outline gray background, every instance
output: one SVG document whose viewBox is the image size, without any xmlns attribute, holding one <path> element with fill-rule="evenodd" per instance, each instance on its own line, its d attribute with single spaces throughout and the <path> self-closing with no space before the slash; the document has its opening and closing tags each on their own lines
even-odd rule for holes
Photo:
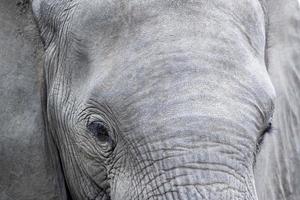
<svg viewBox="0 0 300 200">
<path fill-rule="evenodd" d="M 38 68 L 42 53 L 41 44 L 39 44 L 39 37 L 32 19 L 31 10 L 28 4 L 25 0 L 18 1 L 12 0 L 1 0 L 0 3 L 0 125 L 0 200 L 13 200 L 17 199 L 28 200 L 32 200 L 36 199 L 43 200 L 58 199 L 55 197 L 54 186 L 55 180 L 51 175 L 46 172 L 45 152 L 42 134 L 43 127 L 40 103 L 40 81 L 38 80 L 41 76 Z"/>
</svg>

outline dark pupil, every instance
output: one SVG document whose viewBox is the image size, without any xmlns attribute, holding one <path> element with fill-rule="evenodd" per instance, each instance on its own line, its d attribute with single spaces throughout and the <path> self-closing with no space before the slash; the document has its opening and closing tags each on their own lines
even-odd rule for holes
<svg viewBox="0 0 300 200">
<path fill-rule="evenodd" d="M 105 142 L 109 141 L 110 139 L 107 128 L 105 126 L 102 122 L 97 121 L 89 123 L 87 127 L 89 131 L 93 134 L 93 136 L 97 137 L 100 141 Z"/>
</svg>

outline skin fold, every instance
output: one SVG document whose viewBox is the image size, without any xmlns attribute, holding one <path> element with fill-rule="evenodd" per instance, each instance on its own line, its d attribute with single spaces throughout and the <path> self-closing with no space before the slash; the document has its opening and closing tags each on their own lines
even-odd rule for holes
<svg viewBox="0 0 300 200">
<path fill-rule="evenodd" d="M 247 0 L 233 1 L 147 0 L 34 0 L 32 7 L 44 48 L 43 77 L 44 81 L 43 92 L 44 119 L 46 126 L 46 137 L 50 155 L 61 186 L 60 197 L 64 199 L 116 200 L 177 199 L 210 199 L 214 200 L 245 199 L 249 200 L 266 199 L 270 195 L 275 199 L 297 199 L 295 188 L 299 178 L 292 179 L 298 164 L 297 152 L 299 120 L 298 92 L 291 96 L 291 91 L 282 85 L 285 79 L 293 89 L 299 85 L 297 64 L 291 69 L 281 69 L 282 65 L 289 67 L 299 61 L 298 52 L 299 37 L 295 28 L 290 28 L 283 37 L 279 26 L 287 21 L 294 23 L 293 27 L 299 27 L 299 14 L 285 15 L 288 6 L 298 5 L 296 1 L 288 1 L 285 5 L 275 6 L 267 1 Z M 280 129 L 279 135 L 267 134 L 272 120 Z M 280 12 L 282 22 L 278 21 L 274 13 Z M 283 48 L 287 56 L 278 57 Z M 289 47 L 291 34 L 293 38 L 293 47 Z M 294 160 L 293 164 L 288 163 L 288 155 Z M 268 140 L 261 141 L 265 134 Z M 289 75 L 290 70 L 297 75 Z M 279 36 L 280 45 L 276 43 Z"/>
</svg>

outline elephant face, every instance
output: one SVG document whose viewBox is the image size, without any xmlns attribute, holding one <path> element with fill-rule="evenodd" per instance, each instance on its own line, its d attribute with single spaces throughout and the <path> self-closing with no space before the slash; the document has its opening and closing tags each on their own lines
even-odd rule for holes
<svg viewBox="0 0 300 200">
<path fill-rule="evenodd" d="M 253 175 L 256 154 L 262 137 L 268 127 L 274 109 L 273 102 L 275 93 L 267 72 L 265 62 L 265 20 L 263 10 L 259 1 L 252 0 L 232 1 L 205 1 L 161 0 L 141 1 L 105 0 L 101 1 L 91 0 L 74 1 L 60 0 L 34 0 L 33 7 L 45 48 L 44 65 L 46 105 L 45 116 L 49 131 L 58 150 L 65 179 L 73 199 L 131 199 L 257 199 Z"/>
</svg>

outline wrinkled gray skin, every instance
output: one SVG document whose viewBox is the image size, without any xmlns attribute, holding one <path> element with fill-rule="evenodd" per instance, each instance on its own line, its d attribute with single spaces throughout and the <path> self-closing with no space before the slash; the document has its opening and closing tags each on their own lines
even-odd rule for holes
<svg viewBox="0 0 300 200">
<path fill-rule="evenodd" d="M 60 187 L 55 192 L 58 199 L 132 200 L 159 199 L 205 199 L 216 200 L 245 199 L 249 200 L 266 199 L 299 199 L 300 168 L 300 137 L 299 74 L 300 52 L 300 17 L 299 6 L 296 0 L 271 0 L 266 2 L 255 0 L 226 1 L 178 0 L 101 0 L 33 0 L 33 10 L 44 46 L 44 68 L 43 105 L 48 150 Z M 266 132 L 273 117 L 274 130 Z M 55 180 L 48 185 L 56 185 Z"/>
<path fill-rule="evenodd" d="M 58 152 L 60 163 L 56 163 L 59 169 L 61 163 L 69 193 L 73 199 L 256 199 L 260 196 L 264 199 L 271 195 L 278 199 L 285 197 L 292 199 L 298 192 L 293 188 L 298 181 L 296 169 L 298 165 L 297 152 L 297 137 L 298 107 L 295 106 L 298 96 L 284 96 L 299 88 L 296 64 L 293 70 L 276 69 L 283 49 L 279 52 L 271 48 L 277 45 L 284 45 L 285 39 L 273 37 L 277 30 L 284 27 L 274 15 L 277 5 L 255 0 L 231 1 L 153 1 L 90 1 L 42 1 L 34 0 L 33 7 L 45 49 L 44 63 L 45 93 L 45 119 L 47 124 L 49 145 L 54 147 L 52 153 Z M 268 134 L 265 148 L 258 144 L 273 116 L 274 109 L 278 109 L 274 119 L 274 124 L 284 131 L 290 131 L 285 141 L 278 136 L 275 142 Z M 291 82 L 288 86 L 278 89 L 278 99 L 270 79 L 272 73 L 283 84 Z M 294 20 L 294 26 L 298 26 L 298 19 L 284 15 L 283 20 Z M 291 52 L 289 61 L 294 62 L 298 58 L 296 53 Z M 267 156 L 260 158 L 257 154 L 259 147 Z M 289 38 L 298 36 L 295 32 L 290 32 Z M 296 2 L 285 2 L 291 6 L 297 6 Z M 292 46 L 300 42 L 296 37 Z M 280 77 L 279 72 L 286 73 L 284 78 Z M 289 72 L 296 72 L 288 78 Z M 281 3 L 283 9 L 289 10 Z M 255 180 L 254 172 L 258 174 Z M 255 163 L 256 156 L 259 162 Z"/>
</svg>

